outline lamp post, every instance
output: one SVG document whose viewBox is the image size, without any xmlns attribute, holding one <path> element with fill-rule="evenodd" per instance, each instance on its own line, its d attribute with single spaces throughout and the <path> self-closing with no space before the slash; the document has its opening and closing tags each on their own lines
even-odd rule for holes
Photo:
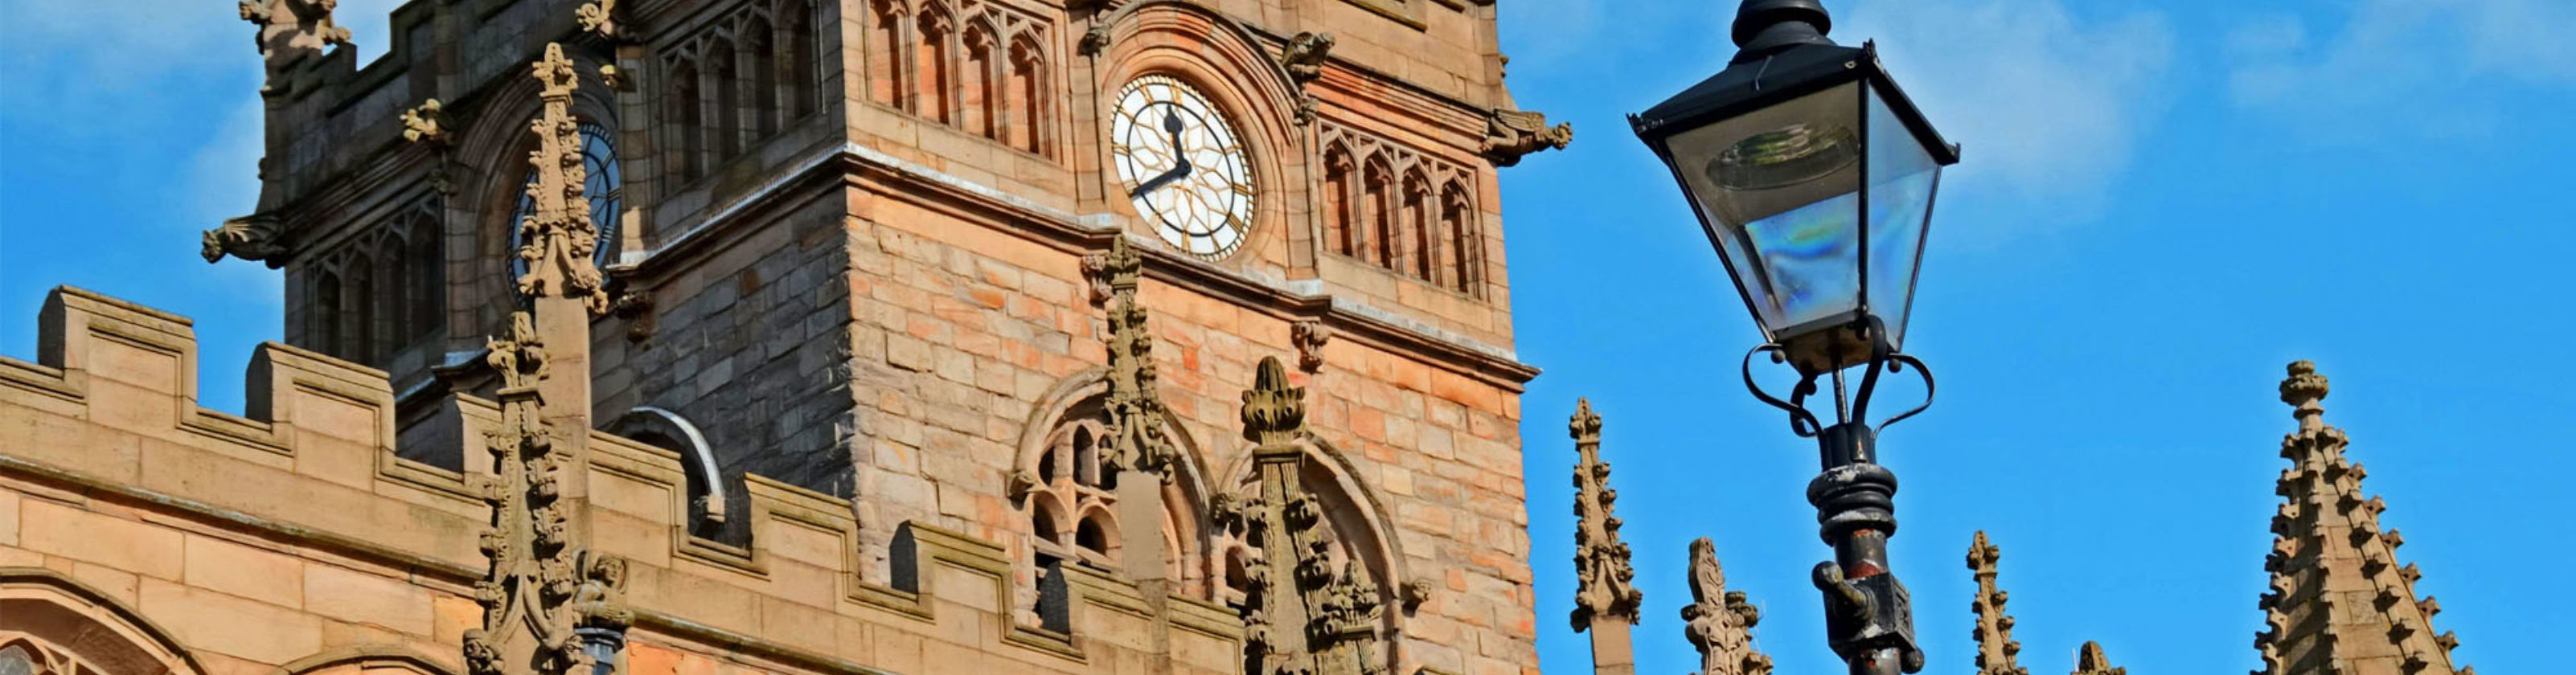
<svg viewBox="0 0 2576 675">
<path fill-rule="evenodd" d="M 1885 543 L 1894 530 L 1894 474 L 1877 463 L 1876 430 L 1928 408 L 1932 378 L 1919 360 L 1900 352 L 1940 169 L 1958 160 L 1958 147 L 1945 142 L 1882 69 L 1873 44 L 1844 48 L 1825 38 L 1831 21 L 1818 0 L 1743 0 L 1731 32 L 1740 50 L 1724 70 L 1629 119 L 1637 135 L 1669 165 L 1767 341 L 1747 354 L 1742 365 L 1745 384 L 1758 399 L 1788 412 L 1794 434 L 1818 439 L 1823 469 L 1806 491 L 1837 560 L 1817 565 L 1812 578 L 1825 597 L 1829 642 L 1854 675 L 1892 675 L 1920 670 L 1923 658 L 1914 640 L 1909 597 L 1888 566 Z M 1872 425 L 1865 418 L 1880 374 L 1909 368 L 1925 379 L 1925 404 Z M 1794 368 L 1801 378 L 1785 401 L 1759 389 L 1749 372 L 1756 353 Z M 1835 412 L 1830 425 L 1805 407 L 1822 378 L 1831 382 Z M 1845 373 L 1859 370 L 1858 388 L 1846 391 Z"/>
</svg>

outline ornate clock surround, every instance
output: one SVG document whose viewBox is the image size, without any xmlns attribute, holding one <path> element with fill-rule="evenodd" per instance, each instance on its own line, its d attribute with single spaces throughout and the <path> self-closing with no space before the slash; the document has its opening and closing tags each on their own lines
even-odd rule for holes
<svg viewBox="0 0 2576 675">
<path fill-rule="evenodd" d="M 1135 215 L 1138 230 L 1159 227 L 1148 214 L 1137 214 L 1110 152 L 1109 121 L 1116 113 L 1117 98 L 1129 82 L 1151 75 L 1168 76 L 1193 88 L 1224 116 L 1245 153 L 1255 185 L 1254 205 L 1243 243 L 1232 253 L 1210 262 L 1228 268 L 1265 268 L 1268 273 L 1285 275 L 1291 268 L 1311 269 L 1313 236 L 1308 220 L 1291 215 L 1309 213 L 1310 181 L 1307 137 L 1291 122 L 1297 108 L 1294 84 L 1254 34 L 1231 20 L 1185 2 L 1145 0 L 1100 17 L 1108 29 L 1105 46 L 1096 57 L 1092 119 L 1086 122 L 1098 149 L 1094 165 L 1101 198 L 1119 212 Z M 1187 256 L 1155 235 L 1155 245 Z"/>
</svg>

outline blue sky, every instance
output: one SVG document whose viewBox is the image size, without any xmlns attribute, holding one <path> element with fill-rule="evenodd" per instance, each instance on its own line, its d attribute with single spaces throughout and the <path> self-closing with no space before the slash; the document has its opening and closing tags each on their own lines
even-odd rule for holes
<svg viewBox="0 0 2576 675">
<path fill-rule="evenodd" d="M 1903 478 L 1894 564 L 1912 589 L 1933 673 L 1971 673 L 1965 545 L 1981 527 L 2006 551 L 2002 572 L 2032 671 L 2061 673 L 2087 638 L 2138 674 L 2250 670 L 2279 439 L 2293 424 L 2273 391 L 2288 360 L 2313 358 L 2334 382 L 2327 420 L 2346 428 L 2408 544 L 2399 555 L 2426 571 L 2418 590 L 2443 601 L 2437 627 L 2461 635 L 2460 660 L 2490 673 L 2543 673 L 2544 648 L 2573 628 L 2545 564 L 2576 552 L 2540 513 L 2567 508 L 2576 364 L 2546 344 L 2576 328 L 2566 280 L 2551 273 L 2576 246 L 2575 167 L 2576 5 L 2560 0 L 2287 0 L 2273 3 L 2016 0 L 1830 1 L 1841 41 L 1877 38 L 1890 68 L 1966 156 L 1945 181 L 1908 346 L 1942 377 L 1939 404 L 1882 437 L 1885 459 Z M 1806 569 L 1826 555 L 1800 491 L 1815 469 L 1812 449 L 1736 384 L 1736 359 L 1759 338 L 1666 174 L 1621 120 L 1723 66 L 1732 2 L 1508 0 L 1499 5 L 1518 100 L 1578 127 L 1572 148 L 1534 156 L 1502 174 L 1521 357 L 1546 369 L 1523 401 L 1543 667 L 1566 674 L 1588 667 L 1585 638 L 1565 630 L 1571 592 L 1570 449 L 1562 422 L 1582 395 L 1607 418 L 1606 447 L 1647 607 L 1637 636 L 1642 673 L 1683 673 L 1696 666 L 1678 621 L 1688 540 L 1714 537 L 1732 583 L 1766 609 L 1757 639 L 1787 673 L 1834 672 Z M 0 2 L 0 283 L 0 353 L 29 358 L 44 288 L 72 282 L 197 319 L 207 405 L 240 410 L 239 374 L 254 343 L 279 334 L 278 275 L 253 264 L 197 261 L 197 231 L 251 208 L 259 135 L 252 33 L 228 1 Z M 365 59 L 383 50 L 386 0 L 343 0 Z"/>
</svg>

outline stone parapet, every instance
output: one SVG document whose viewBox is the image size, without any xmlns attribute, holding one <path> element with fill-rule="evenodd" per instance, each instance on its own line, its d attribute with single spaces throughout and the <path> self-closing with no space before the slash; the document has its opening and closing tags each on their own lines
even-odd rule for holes
<svg viewBox="0 0 2576 675">
<path fill-rule="evenodd" d="M 262 345 L 250 365 L 248 413 L 238 417 L 195 406 L 195 342 L 189 320 L 67 286 L 53 291 L 43 311 L 38 362 L 0 358 L 0 534 L 0 568 L 59 568 L 106 581 L 108 591 L 204 654 L 210 671 L 253 672 L 291 663 L 345 663 L 334 654 L 385 653 L 452 669 L 461 632 L 476 612 L 468 585 L 483 564 L 474 542 L 486 513 L 468 494 L 466 476 L 395 456 L 391 390 L 382 373 L 283 345 Z M 1035 624 L 1018 619 L 1012 564 L 1001 545 L 925 525 L 897 524 L 887 584 L 862 581 L 853 503 L 757 475 L 747 476 L 749 545 L 732 546 L 690 535 L 686 469 L 671 452 L 594 430 L 587 453 L 589 548 L 630 560 L 627 599 L 639 614 L 628 657 L 635 675 L 693 673 L 691 661 L 755 661 L 760 671 L 855 673 L 1145 673 L 1153 619 L 1137 585 L 1091 568 L 1061 563 L 1043 571 Z M 1167 603 L 1171 672 L 1233 672 L 1239 665 L 1243 627 L 1230 609 L 1177 596 Z M 461 396 L 455 402 L 465 458 L 481 458 L 482 431 L 500 422 L 493 402 Z M 469 460 L 467 472 L 486 473 L 488 459 Z"/>
</svg>

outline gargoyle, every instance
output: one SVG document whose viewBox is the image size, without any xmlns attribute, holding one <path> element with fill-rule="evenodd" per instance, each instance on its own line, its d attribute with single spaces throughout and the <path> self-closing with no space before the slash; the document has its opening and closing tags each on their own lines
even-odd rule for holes
<svg viewBox="0 0 2576 675">
<path fill-rule="evenodd" d="M 202 232 L 201 256 L 211 264 L 219 261 L 227 254 L 247 261 L 263 261 L 271 270 L 282 267 L 287 249 L 280 240 L 282 224 L 274 212 L 261 212 L 226 220 L 217 228 Z"/>
<path fill-rule="evenodd" d="M 1490 112 L 1483 154 L 1498 166 L 1513 166 L 1526 154 L 1550 148 L 1564 149 L 1570 142 L 1574 134 L 1570 123 L 1560 123 L 1552 127 L 1547 126 L 1545 114 L 1538 112 L 1496 109 Z"/>
<path fill-rule="evenodd" d="M 242 0 L 238 6 L 240 18 L 259 27 L 254 41 L 262 56 L 268 77 L 262 88 L 262 94 L 277 95 L 288 93 L 280 86 L 282 73 L 308 57 L 319 55 L 332 46 L 350 44 L 352 31 L 338 24 L 332 15 L 339 0 Z"/>
<path fill-rule="evenodd" d="M 1318 77 L 1331 49 L 1335 43 L 1335 38 L 1330 33 L 1318 33 L 1309 31 L 1300 33 L 1288 41 L 1280 57 L 1281 64 L 1294 81 L 1301 85 L 1311 82 Z"/>
</svg>

